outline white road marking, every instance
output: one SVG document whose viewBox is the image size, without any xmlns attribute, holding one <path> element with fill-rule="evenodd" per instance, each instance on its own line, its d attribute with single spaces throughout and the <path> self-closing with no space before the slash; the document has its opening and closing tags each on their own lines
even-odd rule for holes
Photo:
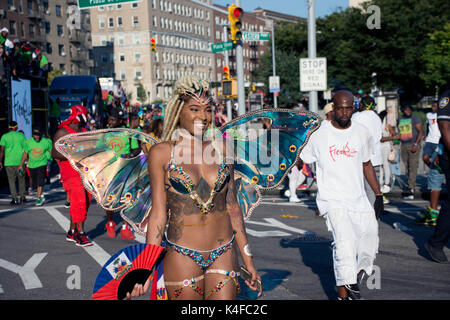
<svg viewBox="0 0 450 320">
<path fill-rule="evenodd" d="M 36 269 L 39 264 L 45 257 L 48 253 L 36 253 L 26 262 L 24 266 L 20 266 L 8 261 L 4 260 L 5 259 L 0 259 L 0 266 L 14 273 L 18 274 L 22 281 L 26 290 L 39 288 L 43 287 L 41 282 L 34 270 Z"/>
<path fill-rule="evenodd" d="M 282 229 L 296 233 L 298 233 L 304 235 L 310 235 L 315 233 L 301 229 L 289 226 L 273 218 L 265 218 L 263 219 L 267 222 L 251 221 L 253 220 L 246 221 L 246 223 L 251 224 L 260 225 L 264 226 L 277 228 Z M 286 234 L 289 235 L 291 234 Z"/>
<path fill-rule="evenodd" d="M 111 256 L 104 250 L 94 241 L 92 241 L 92 246 L 82 247 L 94 260 L 102 266 L 109 260 Z M 44 209 L 52 216 L 61 227 L 65 231 L 69 230 L 70 226 L 70 221 L 63 215 L 54 207 L 41 207 Z"/>
<path fill-rule="evenodd" d="M 291 234 L 281 231 L 277 230 L 259 231 L 253 230 L 249 228 L 246 228 L 246 232 L 250 235 L 256 237 L 277 237 L 290 236 Z"/>
</svg>

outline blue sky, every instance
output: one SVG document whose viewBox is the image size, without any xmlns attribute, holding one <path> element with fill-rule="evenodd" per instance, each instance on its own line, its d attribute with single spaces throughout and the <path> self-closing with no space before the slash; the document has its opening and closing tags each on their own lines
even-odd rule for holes
<svg viewBox="0 0 450 320">
<path fill-rule="evenodd" d="M 241 7 L 246 11 L 252 11 L 256 8 L 259 7 L 270 10 L 302 17 L 307 18 L 308 11 L 307 4 L 307 0 L 241 0 Z M 340 7 L 344 10 L 348 7 L 349 0 L 316 0 L 315 5 L 316 17 L 323 17 L 335 11 Z M 224 6 L 234 4 L 235 0 L 213 0 L 213 3 Z"/>
</svg>

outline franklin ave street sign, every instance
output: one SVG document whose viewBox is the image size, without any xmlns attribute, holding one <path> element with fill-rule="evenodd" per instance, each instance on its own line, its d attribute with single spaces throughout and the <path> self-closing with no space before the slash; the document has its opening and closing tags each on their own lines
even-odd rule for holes
<svg viewBox="0 0 450 320">
<path fill-rule="evenodd" d="M 81 10 L 82 9 L 101 6 L 108 5 L 125 3 L 140 2 L 143 0 L 78 0 L 78 6 Z"/>
<path fill-rule="evenodd" d="M 243 40 L 248 41 L 269 41 L 270 37 L 270 33 L 268 32 L 243 32 Z"/>
<path fill-rule="evenodd" d="M 233 48 L 233 42 L 231 41 L 227 41 L 229 42 L 225 42 L 213 44 L 211 46 L 213 54 L 214 53 L 230 50 L 234 49 Z"/>
</svg>

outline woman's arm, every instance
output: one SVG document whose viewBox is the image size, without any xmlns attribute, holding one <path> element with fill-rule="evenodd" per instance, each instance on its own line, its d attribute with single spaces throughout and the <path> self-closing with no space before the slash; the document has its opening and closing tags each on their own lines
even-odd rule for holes
<svg viewBox="0 0 450 320">
<path fill-rule="evenodd" d="M 165 168 L 166 164 L 165 159 L 165 155 L 169 152 L 167 144 L 159 144 L 153 146 L 150 150 L 147 162 L 148 162 L 148 170 L 152 195 L 152 206 L 150 210 L 147 227 L 146 242 L 151 244 L 160 245 L 163 240 L 167 220 L 166 201 L 166 194 L 164 185 L 165 177 Z"/>
<path fill-rule="evenodd" d="M 232 227 L 236 232 L 235 237 L 237 245 L 241 254 L 242 260 L 247 270 L 252 274 L 252 278 L 250 282 L 245 281 L 249 287 L 254 291 L 258 290 L 257 284 L 257 280 L 261 281 L 261 278 L 257 271 L 256 271 L 248 242 L 245 226 L 242 213 L 239 205 L 237 197 L 235 184 L 234 179 L 234 170 L 233 165 L 229 165 L 230 169 L 230 180 L 226 200 L 227 204 L 227 208 L 231 221 Z M 259 296 L 263 293 L 260 291 L 258 295 Z"/>
</svg>

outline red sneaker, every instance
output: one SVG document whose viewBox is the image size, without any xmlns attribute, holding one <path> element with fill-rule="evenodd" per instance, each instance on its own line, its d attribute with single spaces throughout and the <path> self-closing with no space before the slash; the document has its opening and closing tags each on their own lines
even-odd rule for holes
<svg viewBox="0 0 450 320">
<path fill-rule="evenodd" d="M 66 238 L 67 241 L 72 242 L 76 242 L 77 237 L 78 233 L 77 229 L 76 229 L 72 232 L 71 228 L 67 233 Z"/>
<path fill-rule="evenodd" d="M 107 231 L 107 233 L 108 237 L 113 238 L 117 237 L 116 236 L 115 227 L 116 229 L 116 224 L 112 221 L 108 221 L 105 227 L 105 228 Z"/>
<path fill-rule="evenodd" d="M 89 238 L 87 237 L 86 233 L 79 233 L 77 234 L 76 245 L 78 246 L 85 247 L 93 245 Z"/>
<path fill-rule="evenodd" d="M 127 224 L 125 228 L 122 227 L 120 232 L 122 240 L 123 239 L 135 239 L 135 237 L 131 229 Z"/>
</svg>

